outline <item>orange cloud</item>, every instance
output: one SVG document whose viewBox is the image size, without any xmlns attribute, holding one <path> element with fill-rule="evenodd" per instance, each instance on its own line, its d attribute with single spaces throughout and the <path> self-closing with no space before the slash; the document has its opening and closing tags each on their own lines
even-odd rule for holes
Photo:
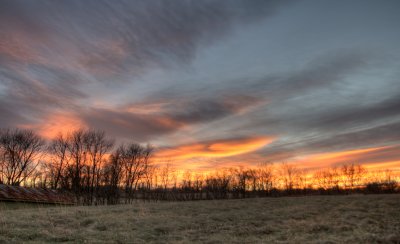
<svg viewBox="0 0 400 244">
<path fill-rule="evenodd" d="M 195 158 L 219 158 L 233 156 L 250 152 L 254 151 L 261 148 L 270 143 L 276 138 L 273 137 L 252 137 L 254 138 L 237 139 L 223 140 L 217 141 L 203 142 L 189 145 L 179 146 L 175 148 L 167 149 L 163 149 L 159 150 L 156 154 L 156 159 L 164 159 L 179 160 Z"/>
<path fill-rule="evenodd" d="M 400 155 L 396 154 L 398 147 L 396 146 L 382 146 L 384 147 L 363 148 L 365 149 L 349 150 L 336 152 L 322 153 L 309 155 L 295 159 L 294 158 L 294 162 L 302 168 L 309 169 L 316 169 L 338 165 L 345 163 L 359 163 L 364 165 L 368 168 L 375 169 L 389 169 L 395 170 L 400 169 Z"/>
<path fill-rule="evenodd" d="M 159 114 L 163 112 L 164 111 L 164 107 L 170 103 L 166 101 L 162 102 L 146 103 L 133 104 L 130 104 L 128 105 L 123 109 L 130 113 L 141 114 L 146 114 L 144 115 L 153 114 Z"/>
<path fill-rule="evenodd" d="M 49 139 L 53 138 L 60 133 L 65 134 L 81 128 L 86 128 L 85 124 L 77 117 L 72 114 L 60 113 L 54 113 L 56 114 L 51 114 L 46 117 L 42 121 L 39 125 L 24 125 L 20 127 L 32 129 L 38 132 L 38 134 L 45 138 Z"/>
</svg>

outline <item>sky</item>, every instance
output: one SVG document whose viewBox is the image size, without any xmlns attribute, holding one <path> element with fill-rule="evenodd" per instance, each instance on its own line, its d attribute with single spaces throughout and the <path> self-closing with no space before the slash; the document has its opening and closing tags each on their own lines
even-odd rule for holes
<svg viewBox="0 0 400 244">
<path fill-rule="evenodd" d="M 192 1 L 86 0 L 36 0 L 1 0 L 0 5 L 0 128 L 30 128 L 49 140 L 59 132 L 65 133 L 80 128 L 91 128 L 104 131 L 119 143 L 135 142 L 153 145 L 156 149 L 155 158 L 160 162 L 171 162 L 181 168 L 198 171 L 241 165 L 253 166 L 265 162 L 288 162 L 309 170 L 349 163 L 360 163 L 370 168 L 400 170 L 400 2 L 396 0 L 355 0 L 351 1 L 305 0 L 273 0 Z"/>
</svg>

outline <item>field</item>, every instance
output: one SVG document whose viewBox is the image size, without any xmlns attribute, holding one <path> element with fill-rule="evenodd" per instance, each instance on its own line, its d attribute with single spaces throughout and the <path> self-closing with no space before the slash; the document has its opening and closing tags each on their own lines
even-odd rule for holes
<svg viewBox="0 0 400 244">
<path fill-rule="evenodd" d="M 106 243 L 233 243 L 306 243 L 400 243 L 400 195 L 352 195 L 348 196 L 324 196 L 269 198 L 212 201 L 147 203 L 139 202 L 129 205 L 86 207 L 55 207 L 21 206 L 0 205 L 0 243 L 43 242 Z"/>
</svg>

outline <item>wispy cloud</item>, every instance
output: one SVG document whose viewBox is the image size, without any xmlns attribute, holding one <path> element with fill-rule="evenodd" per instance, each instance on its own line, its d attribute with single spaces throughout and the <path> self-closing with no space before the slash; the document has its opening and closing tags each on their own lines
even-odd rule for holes
<svg viewBox="0 0 400 244">
<path fill-rule="evenodd" d="M 374 164 L 396 162 L 392 151 L 399 143 L 400 108 L 398 73 L 400 65 L 397 2 L 357 1 L 351 4 L 336 2 L 327 5 L 318 1 L 247 1 L 243 0 L 223 1 L 139 1 L 117 0 L 58 1 L 40 0 L 36 1 L 4 0 L 0 6 L 0 127 L 21 127 L 34 129 L 49 138 L 60 130 L 64 132 L 80 127 L 91 127 L 103 130 L 120 141 L 131 140 L 143 143 L 149 142 L 161 147 L 159 154 L 202 167 L 231 164 L 235 162 L 251 164 L 262 161 L 280 161 L 296 160 L 299 156 L 379 148 L 375 151 L 362 151 L 357 157 L 350 153 L 346 159 Z M 325 162 L 343 161 L 340 157 L 335 157 Z"/>
<path fill-rule="evenodd" d="M 203 159 L 228 158 L 234 156 L 243 154 L 255 151 L 261 148 L 266 146 L 276 139 L 272 136 L 257 136 L 259 137 L 238 138 L 234 138 L 222 140 L 210 141 L 205 141 L 187 145 L 182 145 L 170 148 L 163 148 L 159 149 L 156 153 L 156 161 L 167 161 L 172 160 L 173 162 L 177 162 L 181 164 L 188 159 Z"/>
</svg>

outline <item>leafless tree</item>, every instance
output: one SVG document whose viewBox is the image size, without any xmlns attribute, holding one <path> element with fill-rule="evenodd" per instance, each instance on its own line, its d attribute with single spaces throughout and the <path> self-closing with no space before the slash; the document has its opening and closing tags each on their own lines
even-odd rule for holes
<svg viewBox="0 0 400 244">
<path fill-rule="evenodd" d="M 273 165 L 270 163 L 264 163 L 260 164 L 257 170 L 258 177 L 259 183 L 259 187 L 258 187 L 260 190 L 265 192 L 265 194 L 269 194 L 269 193 L 274 186 L 274 182 Z"/>
<path fill-rule="evenodd" d="M 171 187 L 172 183 L 172 176 L 174 173 L 176 171 L 171 162 L 167 162 L 164 166 L 159 169 L 159 171 L 161 187 L 165 189 Z"/>
<path fill-rule="evenodd" d="M 106 138 L 104 131 L 99 131 L 89 130 L 84 133 L 83 137 L 84 149 L 86 153 L 86 158 L 87 162 L 85 166 L 86 168 L 85 172 L 86 174 L 86 186 L 89 193 L 88 200 L 90 204 L 94 202 L 94 196 L 97 192 L 99 188 L 100 180 L 101 174 L 100 176 L 102 165 L 105 160 L 105 155 L 110 151 L 114 144 L 114 141 Z"/>
<path fill-rule="evenodd" d="M 250 176 L 248 170 L 241 166 L 236 168 L 230 169 L 230 173 L 232 176 L 231 184 L 232 188 L 238 195 L 237 197 L 239 197 L 240 194 L 240 197 L 245 198 L 246 196 L 246 190 L 248 185 L 248 181 L 250 178 Z"/>
<path fill-rule="evenodd" d="M 78 202 L 81 201 L 81 195 L 83 194 L 83 190 L 82 186 L 84 185 L 84 174 L 83 169 L 86 165 L 87 159 L 85 144 L 85 131 L 81 129 L 76 131 L 69 135 L 68 142 L 68 149 L 70 156 L 71 164 L 68 166 L 67 173 L 71 179 L 71 186 L 72 190 L 75 194 Z"/>
<path fill-rule="evenodd" d="M 299 174 L 299 171 L 297 167 L 291 164 L 283 163 L 281 165 L 281 175 L 283 183 L 284 188 L 287 192 L 291 192 L 295 187 L 296 186 Z"/>
<path fill-rule="evenodd" d="M 314 172 L 313 177 L 314 184 L 321 190 L 327 191 L 328 190 L 333 191 L 331 190 L 338 191 L 340 188 L 341 178 L 340 173 L 335 166 L 331 168 L 328 168 L 324 169 Z"/>
<path fill-rule="evenodd" d="M 229 197 L 228 194 L 230 189 L 230 185 L 235 185 L 232 187 L 237 187 L 235 190 L 240 193 L 241 189 L 239 189 L 239 185 L 237 185 L 233 182 L 233 178 L 238 175 L 232 174 L 232 173 L 236 171 L 238 169 L 234 169 L 224 170 L 225 169 L 218 171 L 213 174 L 206 177 L 204 185 L 204 189 L 206 192 L 206 198 L 209 199 L 224 199 Z M 240 180 L 239 175 L 238 177 L 238 183 Z"/>
<path fill-rule="evenodd" d="M 46 167 L 50 175 L 51 181 L 51 188 L 55 189 L 61 187 L 61 179 L 63 176 L 65 170 L 69 163 L 68 146 L 69 141 L 64 135 L 60 133 L 53 139 L 51 141 L 48 147 L 49 156 L 51 160 L 46 163 Z"/>
<path fill-rule="evenodd" d="M 5 130 L 0 130 L 0 177 L 5 184 L 16 185 L 20 185 L 20 183 L 29 177 L 34 171 L 42 154 L 42 150 L 45 144 L 43 139 L 30 130 L 22 130 L 18 129 L 12 130 L 9 129 Z"/>
<path fill-rule="evenodd" d="M 371 193 L 394 193 L 400 191 L 399 180 L 395 177 L 393 172 L 381 172 L 374 174 L 367 174 L 367 170 L 359 164 L 346 164 L 338 168 L 334 167 L 322 169 L 312 175 L 299 169 L 293 165 L 284 163 L 277 168 L 272 164 L 267 163 L 252 167 L 242 167 L 227 169 L 219 169 L 205 174 L 188 171 L 184 173 L 175 169 L 170 162 L 161 167 L 156 167 L 150 162 L 154 150 L 149 146 L 145 146 L 135 143 L 120 146 L 110 154 L 114 141 L 107 138 L 104 132 L 92 130 L 78 130 L 66 135 L 59 135 L 49 142 L 49 147 L 45 146 L 44 140 L 30 130 L 0 130 L 0 184 L 21 185 L 31 187 L 50 187 L 56 189 L 60 189 L 74 193 L 79 203 L 88 204 L 118 204 L 124 193 L 126 203 L 130 203 L 133 199 L 154 200 L 182 200 L 217 199 L 287 195 L 288 194 L 315 194 L 360 192 Z"/>
<path fill-rule="evenodd" d="M 104 182 L 107 187 L 107 191 L 106 196 L 108 205 L 109 204 L 115 204 L 119 203 L 120 194 L 119 191 L 119 187 L 121 183 L 122 179 L 123 169 L 122 159 L 123 153 L 119 147 L 115 152 L 112 153 L 108 162 L 105 166 L 104 175 L 104 179 L 103 177 Z"/>
<path fill-rule="evenodd" d="M 150 158 L 152 154 L 153 150 L 150 146 L 144 147 L 136 143 L 132 143 L 126 147 L 121 145 L 120 149 L 123 153 L 122 159 L 124 170 L 124 180 L 125 185 L 126 201 L 130 202 L 132 199 L 137 188 L 139 181 L 144 177 L 147 170 L 150 164 Z"/>
<path fill-rule="evenodd" d="M 360 186 L 361 181 L 366 173 L 367 171 L 362 165 L 358 164 L 350 163 L 352 164 L 344 164 L 341 169 L 343 177 L 345 178 L 344 184 L 347 189 L 353 189 Z"/>
</svg>

